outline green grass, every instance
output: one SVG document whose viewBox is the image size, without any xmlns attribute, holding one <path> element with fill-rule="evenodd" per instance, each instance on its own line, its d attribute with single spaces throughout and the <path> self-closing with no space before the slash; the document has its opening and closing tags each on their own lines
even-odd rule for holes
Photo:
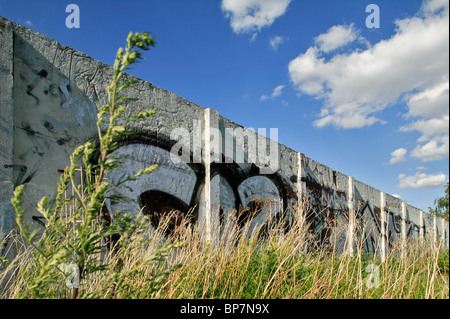
<svg viewBox="0 0 450 319">
<path fill-rule="evenodd" d="M 449 298 L 448 277 L 448 250 L 441 250 L 439 246 L 410 243 L 402 252 L 392 250 L 384 264 L 377 258 L 367 254 L 360 250 L 351 256 L 334 252 L 305 252 L 304 239 L 305 233 L 295 228 L 283 237 L 275 235 L 263 243 L 255 240 L 242 241 L 232 250 L 224 250 L 222 243 L 197 250 L 188 245 L 182 251 L 186 256 L 183 268 L 170 275 L 166 286 L 156 295 L 160 298 L 192 298 L 273 299 L 359 299 L 386 298 L 390 299 L 405 298 Z M 379 283 L 376 287 L 368 288 L 367 281 L 369 274 L 366 270 L 369 264 L 378 267 Z"/>
<path fill-rule="evenodd" d="M 449 251 L 439 245 L 410 243 L 403 250 L 393 248 L 383 264 L 379 258 L 367 254 L 357 248 L 352 256 L 337 253 L 332 250 L 313 250 L 308 243 L 308 233 L 304 227 L 294 226 L 288 233 L 280 235 L 279 227 L 275 225 L 266 239 L 244 238 L 242 230 L 236 227 L 227 236 L 212 243 L 203 243 L 200 229 L 185 225 L 179 228 L 170 240 L 163 236 L 165 230 L 163 222 L 151 241 L 142 240 L 144 234 L 134 235 L 129 241 L 135 243 L 119 253 L 105 256 L 105 262 L 111 263 L 110 271 L 96 272 L 82 280 L 78 298 L 99 298 L 142 299 L 146 298 L 185 299 L 378 299 L 449 299 Z M 25 271 L 28 275 L 34 270 L 29 248 L 9 264 L 3 275 L 9 269 L 17 269 L 8 289 L 1 294 L 2 298 L 23 298 L 26 284 L 21 275 Z M 70 293 L 63 280 L 51 283 L 39 298 L 70 298 Z M 378 269 L 378 285 L 371 288 L 367 285 L 369 264 Z M 188 244 L 182 246 L 178 245 L 167 250 L 167 244 L 183 242 Z M 166 247 L 165 253 L 161 254 L 160 247 Z"/>
</svg>

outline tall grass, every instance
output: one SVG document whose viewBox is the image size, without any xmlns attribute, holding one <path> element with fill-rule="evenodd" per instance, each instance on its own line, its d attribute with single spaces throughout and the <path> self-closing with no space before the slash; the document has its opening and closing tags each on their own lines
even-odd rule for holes
<svg viewBox="0 0 450 319">
<path fill-rule="evenodd" d="M 96 272 L 82 280 L 79 298 L 122 298 L 141 299 L 145 298 L 168 299 L 378 299 L 449 299 L 449 253 L 440 244 L 409 242 L 406 247 L 393 246 L 383 264 L 378 257 L 367 254 L 361 249 L 362 242 L 357 243 L 353 255 L 343 254 L 334 248 L 318 249 L 308 226 L 295 223 L 286 232 L 285 221 L 274 223 L 262 233 L 247 234 L 250 221 L 242 229 L 236 223 L 225 232 L 218 230 L 215 241 L 204 243 L 201 231 L 197 226 L 186 223 L 180 226 L 167 237 L 166 232 L 169 222 L 161 222 L 157 230 L 148 229 L 142 232 L 130 233 L 127 240 L 133 244 L 102 256 L 104 261 L 113 264 L 108 273 Z M 16 275 L 11 280 L 8 291 L 3 291 L 0 297 L 21 298 L 25 283 L 19 274 L 23 271 L 34 271 L 29 249 L 25 251 L 8 266 L 4 273 L 11 269 Z M 54 282 L 45 298 L 68 298 L 69 294 L 62 294 L 64 282 Z M 173 243 L 186 242 L 185 247 Z M 375 270 L 371 278 L 371 270 Z"/>
<path fill-rule="evenodd" d="M 336 247 L 321 249 L 317 247 L 307 225 L 294 224 L 287 232 L 282 231 L 286 221 L 281 221 L 271 227 L 264 239 L 254 235 L 248 240 L 243 240 L 242 229 L 233 229 L 235 246 L 230 247 L 230 235 L 216 243 L 203 246 L 195 240 L 196 233 L 183 239 L 190 244 L 178 251 L 175 262 L 183 263 L 183 267 L 170 275 L 166 284 L 155 296 L 159 298 L 211 298 L 254 299 L 274 298 L 291 299 L 362 299 L 381 298 L 385 299 L 400 298 L 449 298 L 448 251 L 441 248 L 442 243 L 429 244 L 408 243 L 406 247 L 392 247 L 384 264 L 378 257 L 367 254 L 361 249 L 362 242 L 357 243 L 357 251 L 351 256 L 344 254 Z M 372 281 L 378 280 L 371 289 L 369 283 L 370 267 L 377 271 Z"/>
</svg>

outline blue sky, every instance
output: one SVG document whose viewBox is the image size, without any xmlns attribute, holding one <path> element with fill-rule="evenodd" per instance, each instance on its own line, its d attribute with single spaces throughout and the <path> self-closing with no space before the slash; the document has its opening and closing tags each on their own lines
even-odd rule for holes
<svg viewBox="0 0 450 319">
<path fill-rule="evenodd" d="M 46 35 L 105 63 L 112 64 L 118 47 L 122 46 L 129 31 L 150 31 L 157 41 L 157 48 L 145 54 L 146 60 L 129 72 L 134 75 L 202 106 L 217 109 L 220 114 L 244 126 L 255 128 L 279 128 L 278 141 L 311 158 L 390 194 L 397 195 L 411 204 L 425 210 L 433 204 L 434 199 L 443 195 L 443 185 L 448 181 L 449 169 L 449 30 L 449 0 L 372 0 L 368 1 L 356 0 L 136 0 L 124 1 L 46 0 L 40 1 L 0 0 L 0 15 Z M 65 21 L 68 15 L 64 10 L 72 2 L 80 7 L 80 28 L 66 28 Z M 380 28 L 368 28 L 366 6 L 376 4 L 380 11 Z"/>
</svg>

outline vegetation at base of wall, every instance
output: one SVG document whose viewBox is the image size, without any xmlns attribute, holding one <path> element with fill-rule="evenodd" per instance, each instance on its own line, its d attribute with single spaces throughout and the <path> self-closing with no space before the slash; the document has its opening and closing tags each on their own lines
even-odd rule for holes
<svg viewBox="0 0 450 319">
<path fill-rule="evenodd" d="M 139 231 L 127 235 L 128 244 L 118 252 L 106 254 L 103 259 L 111 264 L 107 271 L 95 272 L 82 279 L 78 298 L 175 299 L 387 299 L 449 299 L 449 250 L 442 247 L 443 243 L 409 243 L 404 247 L 393 245 L 384 263 L 377 257 L 364 252 L 362 243 L 357 243 L 352 256 L 332 247 L 317 247 L 307 227 L 292 227 L 287 233 L 282 227 L 284 223 L 277 224 L 264 236 L 246 236 L 246 230 L 238 227 L 229 228 L 227 234 L 212 242 L 204 242 L 201 229 L 196 225 L 186 224 L 180 226 L 169 237 L 165 236 L 168 222 L 162 222 L 156 231 L 139 227 Z M 27 250 L 7 267 L 19 274 L 24 271 L 30 274 L 35 271 L 35 262 Z M 49 283 L 46 291 L 41 293 L 40 298 L 70 298 L 70 292 L 64 289 L 65 282 L 61 280 Z M 23 276 L 18 275 L 1 297 L 17 298 L 26 297 L 23 293 L 27 283 Z M 187 244 L 178 245 L 179 241 Z"/>
<path fill-rule="evenodd" d="M 293 228 L 287 233 L 280 233 L 278 226 L 266 240 L 240 240 L 236 238 L 237 244 L 233 249 L 227 249 L 227 243 L 221 242 L 199 249 L 199 245 L 189 245 L 179 251 L 184 257 L 183 267 L 169 276 L 168 284 L 155 296 L 162 298 L 209 299 L 213 298 L 226 299 L 357 299 L 396 299 L 449 298 L 448 251 L 442 249 L 441 245 L 410 243 L 405 247 L 392 247 L 385 262 L 381 262 L 380 258 L 364 253 L 361 242 L 352 256 L 340 252 L 336 249 L 328 247 L 315 248 L 306 228 Z M 370 281 L 370 267 L 377 270 Z"/>
</svg>

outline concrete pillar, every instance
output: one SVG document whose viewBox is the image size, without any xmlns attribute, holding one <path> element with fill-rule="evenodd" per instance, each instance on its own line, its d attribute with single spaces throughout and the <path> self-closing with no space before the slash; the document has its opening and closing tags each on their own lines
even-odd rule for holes
<svg viewBox="0 0 450 319">
<path fill-rule="evenodd" d="M 11 202 L 14 186 L 14 175 L 13 171 L 14 167 L 13 158 L 13 137 L 14 135 L 13 122 L 13 32 L 11 23 L 7 20 L 0 17 L 0 243 L 2 243 L 6 236 L 12 231 L 14 223 L 13 212 L 13 208 Z M 4 257 L 8 248 L 0 245 L 0 256 Z"/>
<path fill-rule="evenodd" d="M 441 238 L 443 242 L 443 248 L 447 248 L 448 246 L 448 232 L 446 222 L 444 218 L 441 218 L 441 227 L 442 233 Z"/>
<path fill-rule="evenodd" d="M 407 214 L 407 206 L 405 201 L 402 201 L 402 211 L 401 230 L 401 234 L 402 246 L 403 248 L 406 246 L 407 240 L 407 230 L 406 226 Z"/>
<path fill-rule="evenodd" d="M 349 218 L 349 222 L 347 236 L 347 250 L 349 255 L 353 257 L 354 247 L 354 240 L 353 242 L 354 236 L 355 220 L 354 197 L 354 179 L 353 177 L 349 177 L 348 190 L 348 200 Z"/>
<path fill-rule="evenodd" d="M 381 227 L 381 231 L 380 250 L 381 260 L 383 263 L 386 259 L 387 253 L 386 241 L 387 237 L 387 232 L 386 228 L 387 224 L 386 215 L 386 204 L 385 193 L 381 191 L 380 196 L 380 211 Z"/>
<path fill-rule="evenodd" d="M 305 156 L 301 153 L 297 153 L 297 204 L 298 202 L 297 211 L 297 217 L 301 226 L 302 225 L 306 222 L 305 210 L 304 209 L 305 202 L 304 202 L 306 191 L 306 186 L 304 182 L 303 181 L 303 169 L 302 165 L 303 161 L 303 156 Z"/>
<path fill-rule="evenodd" d="M 419 228 L 419 240 L 422 244 L 425 238 L 424 217 L 424 212 L 422 211 L 420 211 L 420 217 Z"/>
<path fill-rule="evenodd" d="M 433 237 L 432 239 L 434 244 L 437 244 L 438 242 L 437 225 L 437 217 L 435 216 L 433 216 Z"/>
<path fill-rule="evenodd" d="M 212 197 L 220 195 L 220 188 L 218 183 L 211 184 L 212 175 L 211 172 L 211 165 L 214 161 L 216 162 L 220 161 L 220 149 L 221 141 L 219 129 L 219 115 L 217 111 L 208 108 L 204 110 L 203 134 L 202 141 L 202 164 L 204 165 L 205 173 L 205 177 L 199 203 L 199 224 L 204 235 L 203 240 L 206 242 L 213 240 L 214 235 L 217 230 L 218 233 L 219 213 L 219 207 L 212 207 Z"/>
</svg>

